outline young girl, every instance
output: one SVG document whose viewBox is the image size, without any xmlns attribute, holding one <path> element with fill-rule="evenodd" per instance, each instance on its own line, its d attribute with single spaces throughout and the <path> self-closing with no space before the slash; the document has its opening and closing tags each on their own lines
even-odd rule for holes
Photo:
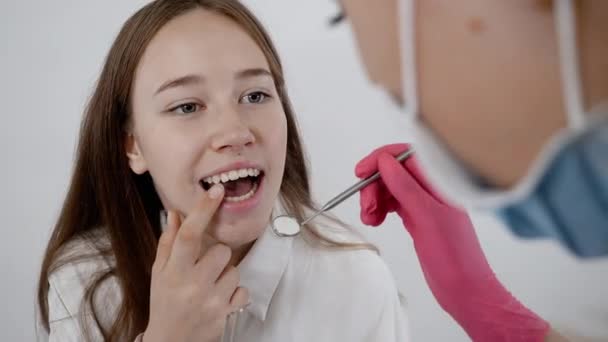
<svg viewBox="0 0 608 342">
<path fill-rule="evenodd" d="M 51 341 L 218 341 L 223 334 L 228 314 L 241 309 L 236 330 L 236 341 L 407 341 L 406 319 L 391 273 L 375 252 L 331 220 L 318 220 L 304 227 L 301 235 L 283 238 L 271 230 L 270 218 L 283 212 L 302 220 L 313 208 L 303 152 L 283 78 L 281 63 L 270 39 L 254 16 L 236 0 L 159 0 L 148 4 L 126 22 L 110 51 L 84 118 L 74 173 L 67 197 L 43 260 L 38 296 L 42 332 Z M 160 214 L 164 210 L 169 211 L 166 229 L 161 230 Z"/>
</svg>

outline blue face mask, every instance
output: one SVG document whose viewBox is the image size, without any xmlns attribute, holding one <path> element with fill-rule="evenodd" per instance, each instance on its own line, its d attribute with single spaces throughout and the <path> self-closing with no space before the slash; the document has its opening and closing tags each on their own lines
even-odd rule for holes
<svg viewBox="0 0 608 342">
<path fill-rule="evenodd" d="M 608 121 L 603 121 L 600 125 L 592 128 L 563 147 L 557 155 L 550 163 L 529 196 L 500 210 L 499 214 L 511 230 L 520 237 L 529 238 L 549 237 L 557 240 L 570 251 L 580 257 L 594 257 L 608 255 Z"/>
</svg>

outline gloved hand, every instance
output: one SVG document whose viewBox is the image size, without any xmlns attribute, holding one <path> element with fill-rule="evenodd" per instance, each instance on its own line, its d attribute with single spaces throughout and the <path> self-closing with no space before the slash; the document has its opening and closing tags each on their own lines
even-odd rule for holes
<svg viewBox="0 0 608 342">
<path fill-rule="evenodd" d="M 362 189 L 360 194 L 361 216 L 363 223 L 373 226 L 381 225 L 388 213 L 395 212 L 400 216 L 406 229 L 410 233 L 425 278 L 433 294 L 441 307 L 453 317 L 474 341 L 543 341 L 549 329 L 549 324 L 518 302 L 500 282 L 490 267 L 482 250 L 469 217 L 465 212 L 447 203 L 435 192 L 425 179 L 414 155 L 401 164 L 393 158 L 410 147 L 405 144 L 394 144 L 377 149 L 358 163 L 355 172 L 358 177 L 365 178 L 379 170 L 382 179 Z"/>
</svg>

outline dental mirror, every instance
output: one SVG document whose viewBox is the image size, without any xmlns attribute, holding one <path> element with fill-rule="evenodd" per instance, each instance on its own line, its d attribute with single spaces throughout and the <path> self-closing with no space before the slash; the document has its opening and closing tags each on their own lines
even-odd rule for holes
<svg viewBox="0 0 608 342">
<path fill-rule="evenodd" d="M 276 235 L 282 237 L 291 237 L 299 234 L 302 226 L 303 226 L 318 216 L 332 209 L 368 185 L 380 178 L 380 173 L 377 172 L 372 175 L 358 182 L 333 198 L 310 216 L 300 223 L 299 224 L 295 217 L 288 215 L 284 215 L 276 216 L 271 222 L 271 228 Z M 397 161 L 402 162 L 413 154 L 414 150 L 410 148 L 396 157 Z"/>
</svg>

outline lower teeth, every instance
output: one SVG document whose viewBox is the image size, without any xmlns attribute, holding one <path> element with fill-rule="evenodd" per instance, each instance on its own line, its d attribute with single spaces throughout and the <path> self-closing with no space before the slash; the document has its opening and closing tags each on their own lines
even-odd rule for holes
<svg viewBox="0 0 608 342">
<path fill-rule="evenodd" d="M 258 183 L 254 183 L 252 188 L 249 192 L 244 195 L 236 197 L 225 197 L 224 200 L 228 202 L 238 202 L 246 200 L 250 198 L 254 195 L 257 190 L 258 185 L 256 184 Z"/>
</svg>

